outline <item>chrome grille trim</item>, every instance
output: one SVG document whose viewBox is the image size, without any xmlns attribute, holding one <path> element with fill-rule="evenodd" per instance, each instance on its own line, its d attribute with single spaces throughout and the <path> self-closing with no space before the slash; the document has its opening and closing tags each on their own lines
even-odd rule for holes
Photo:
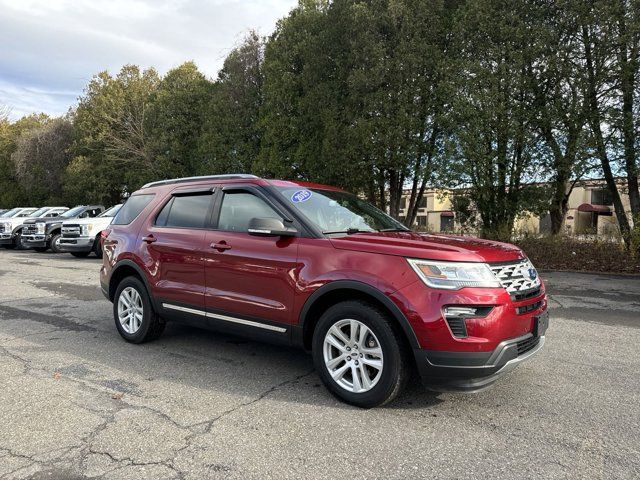
<svg viewBox="0 0 640 480">
<path fill-rule="evenodd" d="M 530 279 L 529 272 L 531 269 L 536 270 L 528 259 L 525 259 L 517 262 L 506 264 L 489 264 L 490 268 L 501 284 L 509 293 L 515 293 L 535 289 L 541 285 L 539 277 L 536 272 L 535 279 Z"/>
<path fill-rule="evenodd" d="M 61 231 L 63 239 L 64 237 L 68 237 L 75 238 L 80 236 L 81 232 L 81 227 L 78 225 L 63 225 Z"/>
<path fill-rule="evenodd" d="M 37 228 L 35 223 L 33 224 L 24 224 L 22 232 L 23 235 L 33 235 L 37 234 Z"/>
</svg>

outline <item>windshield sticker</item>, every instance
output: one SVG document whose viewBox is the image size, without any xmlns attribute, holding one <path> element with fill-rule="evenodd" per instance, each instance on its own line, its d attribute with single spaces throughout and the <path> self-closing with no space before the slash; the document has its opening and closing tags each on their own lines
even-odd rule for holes
<svg viewBox="0 0 640 480">
<path fill-rule="evenodd" d="M 313 193 L 309 190 L 299 190 L 294 193 L 291 197 L 291 201 L 295 203 L 298 203 L 305 202 L 311 198 L 312 194 Z"/>
</svg>

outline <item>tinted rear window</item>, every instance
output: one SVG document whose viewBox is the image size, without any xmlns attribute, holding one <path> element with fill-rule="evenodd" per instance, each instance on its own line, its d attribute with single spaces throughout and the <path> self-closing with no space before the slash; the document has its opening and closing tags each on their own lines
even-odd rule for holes
<svg viewBox="0 0 640 480">
<path fill-rule="evenodd" d="M 112 222 L 112 224 L 119 225 L 125 225 L 131 223 L 153 199 L 154 194 L 143 194 L 141 195 L 134 195 L 129 198 L 122 207 Z"/>
<path fill-rule="evenodd" d="M 205 194 L 182 196 L 175 196 L 168 202 L 157 217 L 156 222 L 157 226 L 192 228 L 203 228 L 206 224 L 207 216 L 213 197 L 210 192 Z"/>
</svg>

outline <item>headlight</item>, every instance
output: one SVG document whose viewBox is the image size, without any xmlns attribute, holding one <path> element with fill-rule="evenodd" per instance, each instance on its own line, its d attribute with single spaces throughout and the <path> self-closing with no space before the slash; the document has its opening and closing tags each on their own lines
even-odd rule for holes
<svg viewBox="0 0 640 480">
<path fill-rule="evenodd" d="M 501 285 L 486 263 L 442 262 L 437 262 L 425 260 L 411 259 L 407 259 L 409 263 L 424 283 L 430 287 L 440 289 L 457 290 L 466 287 L 500 287 Z"/>
<path fill-rule="evenodd" d="M 93 225 L 91 224 L 81 225 L 81 235 L 84 236 L 89 236 L 93 227 Z"/>
<path fill-rule="evenodd" d="M 44 234 L 45 232 L 45 224 L 43 223 L 37 223 L 36 226 L 36 230 L 37 234 Z"/>
<path fill-rule="evenodd" d="M 10 232 L 12 229 L 11 223 L 7 222 L 2 222 L 4 223 L 0 223 L 0 232 Z"/>
</svg>

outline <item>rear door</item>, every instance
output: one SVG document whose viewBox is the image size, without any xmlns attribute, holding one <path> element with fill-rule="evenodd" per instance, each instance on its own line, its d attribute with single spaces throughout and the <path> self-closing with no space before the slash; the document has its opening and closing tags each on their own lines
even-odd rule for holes
<svg viewBox="0 0 640 480">
<path fill-rule="evenodd" d="M 292 319 L 291 315 L 294 296 L 298 247 L 298 237 L 270 237 L 249 235 L 247 231 L 250 220 L 255 217 L 287 218 L 286 214 L 257 187 L 250 186 L 242 187 L 224 187 L 219 193 L 213 229 L 207 232 L 205 262 L 207 315 L 222 321 L 241 324 L 254 328 L 280 333 L 287 331 Z"/>
<path fill-rule="evenodd" d="M 213 206 L 213 189 L 209 187 L 198 189 L 175 189 L 158 210 L 150 216 L 140 234 L 142 256 L 147 264 L 147 271 L 151 272 L 154 295 L 165 310 L 175 312 L 189 312 L 193 310 L 203 312 L 205 307 L 204 294 L 205 285 L 204 268 L 204 244 L 206 232 Z"/>
</svg>

